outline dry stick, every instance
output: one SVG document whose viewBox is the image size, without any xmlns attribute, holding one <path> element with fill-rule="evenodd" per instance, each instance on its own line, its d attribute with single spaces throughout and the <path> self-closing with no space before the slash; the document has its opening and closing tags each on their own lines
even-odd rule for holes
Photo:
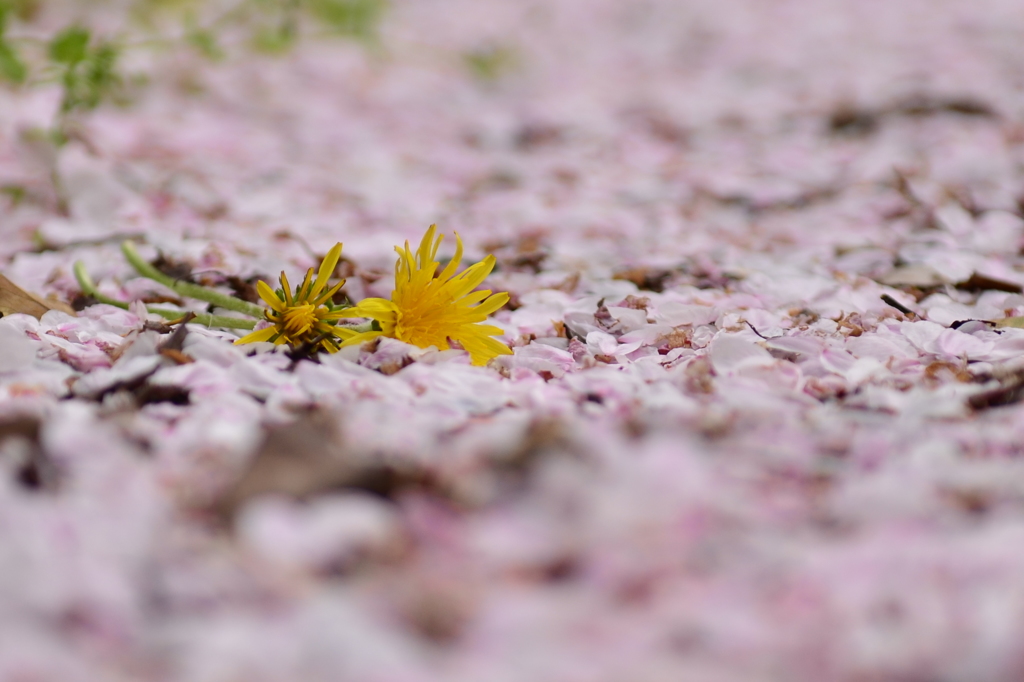
<svg viewBox="0 0 1024 682">
<path fill-rule="evenodd" d="M 913 311 L 905 306 L 888 294 L 882 294 L 881 297 L 882 301 L 906 315 L 918 315 Z"/>
</svg>

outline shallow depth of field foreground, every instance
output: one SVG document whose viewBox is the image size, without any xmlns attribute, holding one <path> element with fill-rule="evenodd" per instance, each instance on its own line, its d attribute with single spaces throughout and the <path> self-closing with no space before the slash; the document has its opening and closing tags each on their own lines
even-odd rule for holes
<svg viewBox="0 0 1024 682">
<path fill-rule="evenodd" d="M 0 681 L 22 682 L 1018 682 L 1024 675 L 1024 3 L 1016 0 L 381 0 L 0 0 L 0 483 Z M 432 223 L 441 235 L 437 274 L 464 244 L 461 262 L 494 293 L 494 336 L 440 332 L 438 348 L 395 331 L 410 317 L 346 318 L 340 306 L 393 296 L 397 244 L 416 248 Z M 309 302 L 272 294 L 283 270 L 294 289 L 312 267 Z M 285 312 L 255 324 L 268 297 Z M 236 309 L 193 297 L 211 291 Z"/>
</svg>

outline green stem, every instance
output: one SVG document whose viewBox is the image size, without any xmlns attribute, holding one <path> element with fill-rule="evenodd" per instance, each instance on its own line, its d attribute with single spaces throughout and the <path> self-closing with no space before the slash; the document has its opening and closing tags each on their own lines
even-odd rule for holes
<svg viewBox="0 0 1024 682">
<path fill-rule="evenodd" d="M 122 251 L 125 257 L 139 274 L 161 284 L 183 296 L 207 302 L 219 307 L 241 313 L 257 319 L 263 319 L 265 310 L 259 306 L 228 295 L 217 292 L 202 286 L 188 282 L 177 280 L 161 272 L 142 258 L 135 248 L 134 244 L 130 240 L 122 243 Z"/>
<path fill-rule="evenodd" d="M 76 261 L 73 266 L 73 272 L 78 283 L 83 293 L 101 303 L 117 307 L 126 310 L 130 309 L 128 304 L 108 297 L 98 291 L 94 282 L 86 270 L 83 261 Z"/>
<path fill-rule="evenodd" d="M 194 318 L 190 319 L 189 324 L 198 324 L 206 327 L 231 329 L 252 330 L 258 322 L 254 320 L 200 313 L 196 313 Z M 178 320 L 184 317 L 187 312 L 178 310 L 163 309 L 147 306 L 148 311 L 170 320 Z"/>
<path fill-rule="evenodd" d="M 357 325 L 347 325 L 342 328 L 351 330 L 360 333 L 371 331 L 372 329 L 373 322 L 372 321 Z"/>
<path fill-rule="evenodd" d="M 111 298 L 100 293 L 85 268 L 84 263 L 77 261 L 73 267 L 73 272 L 80 287 L 84 293 L 99 302 L 129 311 L 129 304 Z M 256 321 L 231 317 L 199 313 L 189 323 L 211 327 L 250 330 L 255 327 Z M 177 320 L 185 317 L 186 311 L 175 310 L 146 306 L 147 311 L 160 316 L 168 320 Z"/>
</svg>

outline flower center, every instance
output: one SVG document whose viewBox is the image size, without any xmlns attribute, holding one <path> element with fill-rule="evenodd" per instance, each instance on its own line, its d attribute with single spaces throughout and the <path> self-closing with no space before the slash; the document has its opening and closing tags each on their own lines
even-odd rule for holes
<svg viewBox="0 0 1024 682">
<path fill-rule="evenodd" d="M 283 314 L 283 322 L 284 330 L 288 335 L 297 337 L 306 334 L 313 326 L 317 322 L 317 318 L 315 314 L 315 306 L 310 304 L 289 307 Z"/>
<path fill-rule="evenodd" d="M 396 314 L 396 323 L 394 329 L 394 337 L 402 341 L 422 348 L 433 345 L 442 350 L 448 349 L 447 337 L 449 331 L 454 331 L 451 324 L 447 324 L 442 311 L 433 311 L 435 315 L 424 315 L 422 310 L 408 311 L 398 310 Z"/>
</svg>

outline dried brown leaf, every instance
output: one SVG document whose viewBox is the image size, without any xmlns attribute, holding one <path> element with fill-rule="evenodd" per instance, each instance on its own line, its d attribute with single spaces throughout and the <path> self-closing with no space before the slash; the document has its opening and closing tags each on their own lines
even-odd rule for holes
<svg viewBox="0 0 1024 682">
<path fill-rule="evenodd" d="M 76 314 L 70 306 L 62 302 L 50 298 L 45 299 L 22 289 L 4 276 L 0 274 L 0 311 L 3 315 L 16 314 L 27 314 L 40 319 L 43 314 L 51 310 L 57 310 L 72 315 Z"/>
</svg>

